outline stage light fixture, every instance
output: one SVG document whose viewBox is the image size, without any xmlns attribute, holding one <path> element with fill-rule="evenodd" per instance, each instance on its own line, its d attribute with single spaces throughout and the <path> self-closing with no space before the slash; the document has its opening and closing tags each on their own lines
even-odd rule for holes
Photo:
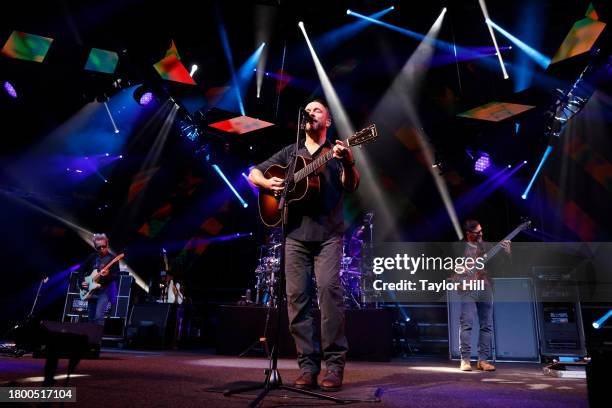
<svg viewBox="0 0 612 408">
<path fill-rule="evenodd" d="M 474 170 L 479 173 L 482 173 L 486 171 L 491 165 L 491 160 L 489 155 L 485 153 L 484 153 L 475 161 L 474 166 Z"/>
<path fill-rule="evenodd" d="M 191 68 L 190 75 L 192 78 L 194 74 L 198 69 L 198 65 L 197 64 L 193 64 Z"/>
<path fill-rule="evenodd" d="M 96 101 L 99 103 L 104 103 L 109 101 L 109 97 L 104 93 L 100 95 L 99 94 L 96 98 Z"/>
<path fill-rule="evenodd" d="M 598 329 L 600 329 L 607 319 L 608 320 L 612 315 L 612 309 L 611 309 L 604 315 L 599 319 L 596 321 L 592 323 L 593 328 Z"/>
<path fill-rule="evenodd" d="M 134 100 L 141 106 L 146 106 L 150 104 L 154 99 L 154 94 L 151 89 L 143 85 L 141 85 L 134 90 L 133 95 Z"/>
<path fill-rule="evenodd" d="M 13 85 L 8 81 L 4 81 L 3 86 L 8 95 L 13 98 L 17 98 L 19 96 L 18 95 Z"/>
</svg>

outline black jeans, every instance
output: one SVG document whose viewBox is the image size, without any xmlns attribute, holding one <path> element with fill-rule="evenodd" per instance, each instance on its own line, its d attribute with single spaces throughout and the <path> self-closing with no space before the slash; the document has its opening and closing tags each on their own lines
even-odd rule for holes
<svg viewBox="0 0 612 408">
<path fill-rule="evenodd" d="M 323 242 L 305 242 L 287 238 L 285 253 L 286 285 L 290 331 L 295 341 L 298 357 L 298 363 L 302 372 L 318 373 L 321 368 L 321 352 L 328 369 L 343 371 L 348 345 L 345 333 L 345 321 L 343 293 L 339 275 L 342 252 L 342 238 L 338 236 Z M 321 314 L 320 344 L 318 340 L 319 331 L 314 316 L 315 309 L 314 300 L 313 272 L 316 279 L 316 285 L 318 292 L 318 301 Z"/>
</svg>

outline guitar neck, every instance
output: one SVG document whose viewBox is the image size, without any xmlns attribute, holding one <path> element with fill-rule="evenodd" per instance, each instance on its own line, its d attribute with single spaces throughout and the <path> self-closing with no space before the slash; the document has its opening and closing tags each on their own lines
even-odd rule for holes
<svg viewBox="0 0 612 408">
<path fill-rule="evenodd" d="M 508 240 L 509 241 L 511 240 L 523 230 L 523 225 L 520 225 L 499 242 L 492 248 L 487 252 L 487 255 L 486 259 L 487 261 L 493 257 L 501 250 L 502 246 L 501 247 L 501 242 Z"/>
<path fill-rule="evenodd" d="M 316 171 L 320 167 L 326 163 L 333 158 L 333 150 L 330 150 L 323 154 L 318 157 L 310 163 L 300 170 L 294 173 L 294 183 L 297 183 Z"/>
<path fill-rule="evenodd" d="M 299 182 L 313 173 L 318 169 L 333 158 L 333 148 L 324 153 L 300 170 L 294 173 L 293 180 L 294 184 Z M 372 124 L 367 127 L 355 133 L 347 139 L 342 142 L 347 147 L 351 147 L 361 145 L 369 142 L 377 138 L 378 135 L 375 124 Z"/>
<path fill-rule="evenodd" d="M 110 269 L 113 265 L 124 257 L 124 254 L 122 253 L 117 256 L 108 264 L 101 269 L 99 273 L 100 275 L 104 276 L 108 273 Z"/>
</svg>

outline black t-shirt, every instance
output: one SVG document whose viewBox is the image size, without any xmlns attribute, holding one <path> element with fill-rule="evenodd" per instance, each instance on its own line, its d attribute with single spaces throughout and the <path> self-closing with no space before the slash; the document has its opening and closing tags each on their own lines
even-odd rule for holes
<svg viewBox="0 0 612 408">
<path fill-rule="evenodd" d="M 341 179 L 343 169 L 339 160 L 333 159 L 325 163 L 323 171 L 319 170 L 320 188 L 318 192 L 310 191 L 306 199 L 291 203 L 289 207 L 289 221 L 287 227 L 288 236 L 293 239 L 303 241 L 324 241 L 344 233 L 343 208 L 343 202 L 344 190 Z M 282 149 L 267 160 L 254 167 L 264 173 L 272 165 L 288 166 L 295 145 L 291 144 Z M 332 144 L 327 140 L 312 156 L 302 140 L 296 155 L 311 159 L 315 159 L 325 150 L 333 148 Z"/>
<path fill-rule="evenodd" d="M 96 252 L 94 252 L 88 256 L 79 268 L 79 287 L 85 277 L 90 275 L 94 269 L 98 269 L 98 272 L 115 258 L 110 253 L 102 257 Z M 119 266 L 119 262 L 117 262 L 110 267 L 108 275 L 100 277 L 98 281 L 103 287 L 107 286 L 112 282 L 116 280 L 120 272 Z"/>
</svg>

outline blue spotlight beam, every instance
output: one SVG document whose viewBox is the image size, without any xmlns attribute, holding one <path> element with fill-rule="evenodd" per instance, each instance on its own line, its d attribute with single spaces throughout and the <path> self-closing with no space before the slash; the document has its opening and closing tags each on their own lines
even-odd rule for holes
<svg viewBox="0 0 612 408">
<path fill-rule="evenodd" d="M 372 22 L 368 20 L 358 20 L 328 32 L 314 39 L 313 44 L 319 55 L 323 55 L 328 52 L 337 47 L 343 42 L 353 37 L 368 26 Z M 394 9 L 394 5 L 365 17 L 368 17 L 374 19 L 379 19 Z M 347 12 L 348 16 L 353 11 L 349 9 Z"/>
<path fill-rule="evenodd" d="M 238 82 L 237 83 L 238 89 L 238 93 L 242 96 L 246 91 L 246 89 L 251 81 L 256 72 L 256 68 L 258 64 L 266 44 L 267 43 L 263 42 L 238 70 L 237 75 Z M 242 105 L 241 110 L 242 115 L 245 115 L 244 107 Z"/>
<path fill-rule="evenodd" d="M 228 37 L 223 23 L 220 16 L 218 16 L 218 27 L 221 41 L 230 71 L 233 85 L 234 85 L 234 90 L 241 113 L 245 116 L 243 102 L 239 90 L 237 78 L 230 46 Z"/>
<path fill-rule="evenodd" d="M 522 199 L 526 199 L 533 185 L 535 180 L 537 177 L 543 166 L 547 160 L 553 148 L 552 146 L 547 146 L 547 147 L 538 166 L 527 187 L 521 197 Z"/>
<path fill-rule="evenodd" d="M 410 37 L 416 40 L 421 41 L 425 38 L 425 35 L 400 27 L 381 21 L 375 18 L 358 13 L 349 9 L 346 14 L 357 17 L 375 24 L 377 24 Z"/>
<path fill-rule="evenodd" d="M 612 316 L 612 309 L 606 313 L 606 314 L 596 321 L 592 323 L 592 325 L 595 329 L 599 329 L 604 324 L 606 320 Z"/>
<path fill-rule="evenodd" d="M 231 190 L 241 203 L 244 208 L 248 208 L 248 203 L 244 200 L 233 186 L 221 170 L 218 165 L 214 164 L 212 166 L 219 176 L 221 177 Z"/>
<path fill-rule="evenodd" d="M 232 94 L 237 95 L 238 107 L 242 115 L 246 115 L 244 105 L 242 101 L 242 96 L 246 91 L 249 84 L 255 75 L 257 65 L 261 57 L 265 45 L 265 41 L 254 52 L 241 66 L 237 72 L 234 72 L 232 82 L 233 82 L 231 92 L 225 94 L 218 103 L 218 107 L 229 110 L 233 110 L 235 106 L 233 102 Z"/>
<path fill-rule="evenodd" d="M 533 60 L 544 69 L 546 69 L 552 60 L 546 56 L 528 45 L 507 31 L 491 20 L 487 18 L 487 23 L 489 24 L 499 32 L 507 38 L 529 56 Z"/>
</svg>

